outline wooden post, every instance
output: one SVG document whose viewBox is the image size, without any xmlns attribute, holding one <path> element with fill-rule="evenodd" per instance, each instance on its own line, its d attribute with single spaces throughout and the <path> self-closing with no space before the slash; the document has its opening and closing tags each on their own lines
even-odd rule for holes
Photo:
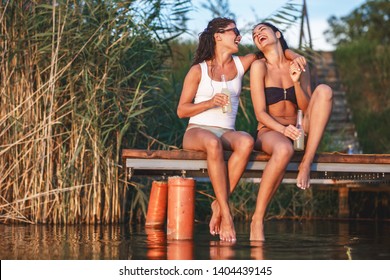
<svg viewBox="0 0 390 280">
<path fill-rule="evenodd" d="M 339 218 L 349 218 L 349 205 L 348 201 L 349 191 L 348 187 L 345 185 L 342 186 L 341 185 L 338 191 L 339 197 L 339 215 L 338 213 Z"/>
</svg>

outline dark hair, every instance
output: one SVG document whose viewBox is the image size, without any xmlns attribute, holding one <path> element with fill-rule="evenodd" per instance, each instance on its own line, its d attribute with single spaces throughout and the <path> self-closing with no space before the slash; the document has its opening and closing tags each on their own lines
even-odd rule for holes
<svg viewBox="0 0 390 280">
<path fill-rule="evenodd" d="M 195 65 L 204 61 L 204 60 L 208 60 L 214 58 L 215 54 L 215 43 L 214 34 L 218 32 L 219 30 L 223 29 L 232 23 L 237 24 L 234 20 L 227 18 L 219 17 L 215 18 L 208 23 L 207 27 L 204 31 L 199 34 L 199 41 L 197 49 L 193 60 L 192 65 Z"/>
<path fill-rule="evenodd" d="M 271 28 L 275 33 L 278 32 L 280 33 L 281 37 L 279 39 L 281 46 L 284 52 L 287 49 L 289 49 L 288 45 L 284 37 L 282 32 L 275 26 L 272 24 L 268 22 L 262 22 L 255 25 L 252 30 L 253 30 L 260 25 L 265 25 Z"/>
</svg>

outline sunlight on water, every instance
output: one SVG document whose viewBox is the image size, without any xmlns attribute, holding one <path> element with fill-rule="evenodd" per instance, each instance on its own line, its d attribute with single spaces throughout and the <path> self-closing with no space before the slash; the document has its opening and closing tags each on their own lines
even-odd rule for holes
<svg viewBox="0 0 390 280">
<path fill-rule="evenodd" d="M 324 221 L 289 221 L 284 220 L 266 222 L 266 242 L 249 242 L 249 224 L 244 223 L 236 224 L 237 240 L 235 244 L 220 241 L 209 234 L 207 224 L 196 224 L 193 240 L 167 240 L 165 229 L 146 228 L 140 225 L 135 226 L 123 225 L 110 226 L 102 225 L 97 226 L 85 225 L 76 226 L 18 225 L 0 225 L 2 236 L 0 243 L 0 259 L 7 259 L 98 259 L 113 260 L 117 259 L 158 260 L 188 260 L 192 259 L 203 260 L 235 260 L 268 259 L 275 260 L 292 259 L 296 260 L 307 259 L 323 260 L 330 259 L 390 259 L 390 222 L 382 222 L 354 221 L 350 222 Z"/>
</svg>

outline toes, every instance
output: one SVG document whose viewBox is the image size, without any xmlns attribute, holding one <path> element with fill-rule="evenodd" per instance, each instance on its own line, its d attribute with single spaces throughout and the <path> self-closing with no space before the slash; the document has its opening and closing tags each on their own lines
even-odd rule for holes
<svg viewBox="0 0 390 280">
<path fill-rule="evenodd" d="M 236 242 L 236 237 L 234 236 L 225 236 L 227 237 L 220 235 L 220 239 L 221 241 L 230 242 Z"/>
</svg>

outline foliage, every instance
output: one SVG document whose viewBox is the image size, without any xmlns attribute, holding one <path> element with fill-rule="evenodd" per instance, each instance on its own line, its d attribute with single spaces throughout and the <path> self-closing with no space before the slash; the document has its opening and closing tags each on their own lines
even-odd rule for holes
<svg viewBox="0 0 390 280">
<path fill-rule="evenodd" d="M 360 142 L 365 153 L 390 153 L 390 134 L 389 130 L 390 122 L 390 91 L 389 87 L 390 59 L 390 47 L 376 44 L 375 42 L 369 42 L 361 40 L 354 43 L 338 47 L 335 53 L 335 59 L 339 69 L 340 75 L 347 90 L 347 98 L 353 113 L 353 119 L 357 129 Z"/>
<path fill-rule="evenodd" d="M 229 0 L 212 0 L 214 1 L 202 2 L 201 7 L 210 12 L 211 12 L 211 16 L 212 18 L 221 17 L 232 18 L 230 19 L 236 20 L 236 16 L 230 9 Z"/>
<path fill-rule="evenodd" d="M 341 79 L 346 89 L 348 102 L 353 112 L 353 119 L 358 131 L 359 140 L 365 153 L 389 153 L 390 135 L 388 128 L 390 124 L 390 105 L 389 101 L 390 95 L 389 85 L 390 67 L 390 50 L 389 46 L 390 36 L 390 22 L 388 16 L 390 12 L 390 1 L 369 1 L 355 10 L 349 15 L 339 19 L 333 18 L 329 19 L 330 28 L 327 32 L 328 36 L 334 36 L 337 49 L 335 53 L 335 58 Z"/>
<path fill-rule="evenodd" d="M 146 200 L 141 187 L 135 184 L 125 186 L 121 177 L 120 160 L 120 147 L 132 147 L 144 144 L 142 129 L 147 126 L 147 113 L 153 109 L 150 105 L 156 86 L 161 79 L 159 70 L 170 53 L 168 42 L 184 31 L 188 1 L 115 1 L 58 1 L 48 5 L 46 1 L 1 1 L 0 6 L 1 51 L 0 72 L 0 200 L 0 217 L 2 221 L 19 220 L 35 223 L 106 223 L 122 221 L 128 211 L 137 212 L 135 207 L 145 208 Z M 129 209 L 125 199 L 131 199 Z"/>
<path fill-rule="evenodd" d="M 368 0 L 368 1 L 356 9 L 346 16 L 338 18 L 334 16 L 330 17 L 328 21 L 330 28 L 324 33 L 329 42 L 333 42 L 337 46 L 342 44 L 355 42 L 357 40 L 365 39 L 368 41 L 375 41 L 379 44 L 385 45 L 390 43 L 390 22 L 389 18 L 390 10 L 390 0 Z"/>
</svg>

